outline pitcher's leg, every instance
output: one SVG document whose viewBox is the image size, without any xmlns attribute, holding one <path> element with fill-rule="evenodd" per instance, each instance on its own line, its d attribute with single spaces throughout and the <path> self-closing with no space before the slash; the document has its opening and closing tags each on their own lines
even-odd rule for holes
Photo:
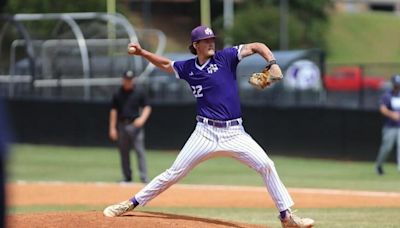
<svg viewBox="0 0 400 228">
<path fill-rule="evenodd" d="M 199 163 L 205 159 L 209 153 L 215 150 L 216 146 L 216 142 L 206 138 L 199 134 L 196 129 L 191 136 L 184 146 L 171 167 L 161 174 L 156 177 L 140 191 L 136 194 L 134 198 L 140 205 L 144 205 L 161 193 L 167 189 L 182 178 Z"/>
<path fill-rule="evenodd" d="M 224 145 L 224 150 L 234 151 L 234 157 L 247 165 L 258 172 L 262 177 L 270 195 L 279 211 L 283 211 L 288 209 L 294 205 L 293 201 L 286 188 L 283 184 L 278 175 L 275 168 L 274 163 L 266 154 L 264 150 L 247 134 L 245 133 L 234 138 L 236 139 L 228 141 Z"/>
<path fill-rule="evenodd" d="M 140 174 L 140 179 L 143 183 L 147 183 L 148 182 L 147 171 L 147 167 L 145 150 L 144 141 L 144 130 L 142 129 L 138 131 L 139 132 L 135 135 L 134 144 L 134 148 L 136 152 L 138 165 Z"/>
</svg>

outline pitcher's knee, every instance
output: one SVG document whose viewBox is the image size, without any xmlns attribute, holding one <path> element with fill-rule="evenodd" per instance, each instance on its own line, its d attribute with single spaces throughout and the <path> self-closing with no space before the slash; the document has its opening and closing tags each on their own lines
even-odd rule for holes
<svg viewBox="0 0 400 228">
<path fill-rule="evenodd" d="M 170 169 L 172 168 L 168 169 L 162 174 L 160 179 L 164 182 L 169 182 L 174 183 L 178 181 L 185 176 L 185 170 L 183 169 Z"/>
<path fill-rule="evenodd" d="M 262 163 L 258 164 L 257 168 L 256 166 L 256 171 L 261 174 L 266 174 L 270 172 L 271 170 L 275 169 L 275 166 L 273 161 L 269 159 L 262 161 Z"/>
</svg>

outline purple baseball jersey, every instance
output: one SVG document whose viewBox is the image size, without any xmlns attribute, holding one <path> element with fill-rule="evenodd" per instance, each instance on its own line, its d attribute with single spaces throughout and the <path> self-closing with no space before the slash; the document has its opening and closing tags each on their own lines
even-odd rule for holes
<svg viewBox="0 0 400 228">
<path fill-rule="evenodd" d="M 241 117 L 241 111 L 238 87 L 236 79 L 236 69 L 238 64 L 241 59 L 239 54 L 243 45 L 233 47 L 224 49 L 216 52 L 215 55 L 202 65 L 200 66 L 196 57 L 185 61 L 177 61 L 173 62 L 173 67 L 176 73 L 176 77 L 187 81 L 190 86 L 197 101 L 197 114 L 210 119 L 219 120 L 229 120 L 239 118 Z"/>
<path fill-rule="evenodd" d="M 391 91 L 384 94 L 381 99 L 381 104 L 386 106 L 389 110 L 393 111 L 398 112 L 400 113 L 400 93 L 395 94 L 393 91 Z M 400 121 L 395 121 L 387 117 L 385 117 L 385 126 L 392 127 L 400 127 Z"/>
</svg>

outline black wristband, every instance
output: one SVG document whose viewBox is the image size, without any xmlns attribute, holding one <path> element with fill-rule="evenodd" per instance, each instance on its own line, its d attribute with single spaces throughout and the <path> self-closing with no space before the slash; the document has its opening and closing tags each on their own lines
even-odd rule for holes
<svg viewBox="0 0 400 228">
<path fill-rule="evenodd" d="M 273 64 L 277 64 L 276 60 L 271 60 L 267 63 L 269 64 L 265 67 L 268 71 L 269 69 Z"/>
</svg>

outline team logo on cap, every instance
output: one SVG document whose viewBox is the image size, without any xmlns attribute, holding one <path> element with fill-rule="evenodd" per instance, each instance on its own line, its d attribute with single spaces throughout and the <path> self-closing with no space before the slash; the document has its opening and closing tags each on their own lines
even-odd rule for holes
<svg viewBox="0 0 400 228">
<path fill-rule="evenodd" d="M 209 35 L 213 35 L 213 31 L 209 28 L 207 28 L 204 30 L 205 34 Z"/>
</svg>

